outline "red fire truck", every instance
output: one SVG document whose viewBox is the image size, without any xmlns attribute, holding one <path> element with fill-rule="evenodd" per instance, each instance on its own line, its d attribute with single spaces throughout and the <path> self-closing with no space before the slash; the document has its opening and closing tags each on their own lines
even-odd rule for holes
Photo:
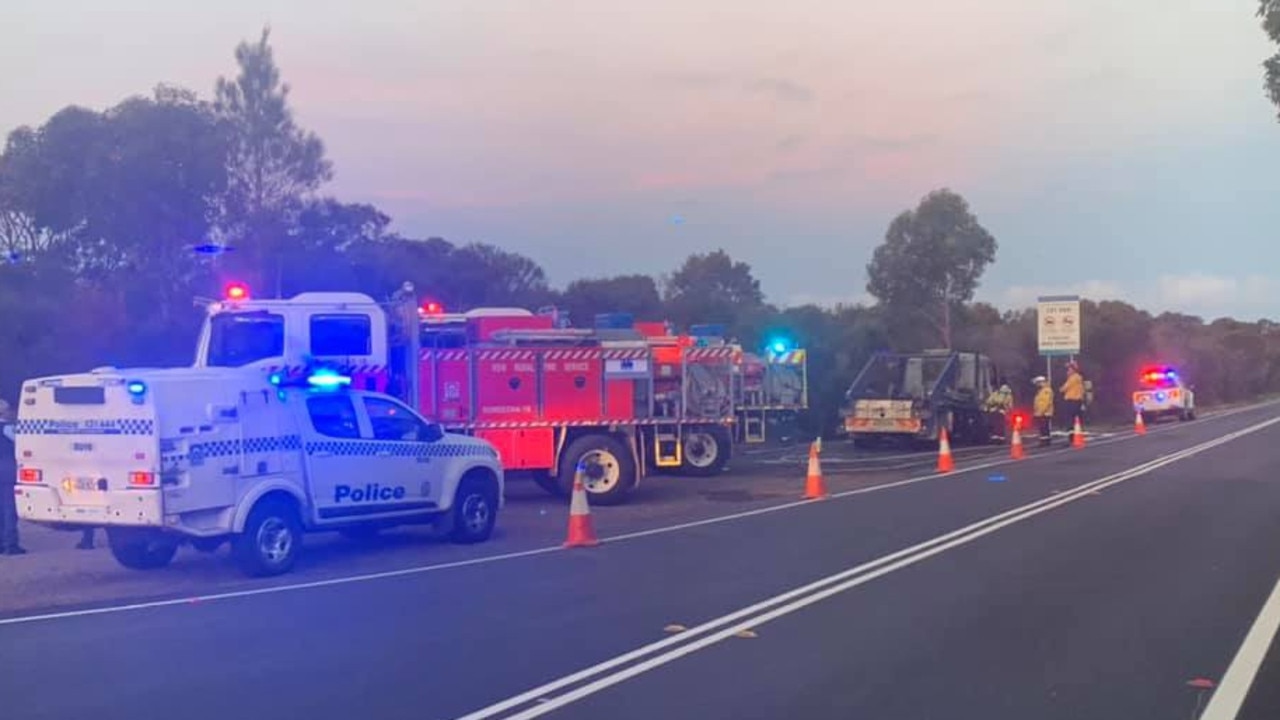
<svg viewBox="0 0 1280 720">
<path fill-rule="evenodd" d="M 392 393 L 450 431 L 472 433 L 494 444 L 508 473 L 524 471 L 549 492 L 567 493 L 579 462 L 587 468 L 586 486 L 596 503 L 621 503 L 645 475 L 669 469 L 694 476 L 720 473 L 731 456 L 737 422 L 744 428 L 737 439 L 759 443 L 771 413 L 795 413 L 808 403 L 803 351 L 748 358 L 741 348 L 713 334 L 675 335 L 665 323 L 612 322 L 590 329 L 565 327 L 554 312 L 534 313 L 524 309 L 484 308 L 460 314 L 447 314 L 434 302 L 419 304 L 408 284 L 386 306 L 357 293 L 305 293 L 286 300 L 253 300 L 242 285 L 230 286 L 224 300 L 210 303 L 197 357 L 197 366 L 255 366 L 276 374 L 302 373 L 319 363 L 340 369 L 352 377 L 354 386 Z"/>
</svg>

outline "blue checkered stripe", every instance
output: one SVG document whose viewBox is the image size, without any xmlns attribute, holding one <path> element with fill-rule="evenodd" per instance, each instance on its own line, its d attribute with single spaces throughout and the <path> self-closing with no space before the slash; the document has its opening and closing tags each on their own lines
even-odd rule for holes
<svg viewBox="0 0 1280 720">
<path fill-rule="evenodd" d="M 442 458 L 481 457 L 495 458 L 496 454 L 492 449 L 486 446 L 456 443 L 433 443 L 357 440 L 325 440 L 306 443 L 306 454 L 311 455 L 319 453 L 330 453 L 336 456 L 359 457 L 370 457 L 380 454 L 388 454 L 394 457 Z"/>
<path fill-rule="evenodd" d="M 165 454 L 165 459 L 169 461 L 180 462 L 189 458 L 193 463 L 199 463 L 206 459 L 236 456 L 243 454 L 259 454 L 299 450 L 302 444 L 300 436 L 296 435 L 263 437 L 254 438 L 219 440 L 192 443 L 186 453 Z M 178 447 L 178 440 L 162 440 L 162 447 Z"/>
<path fill-rule="evenodd" d="M 126 435 L 133 436 L 152 435 L 155 430 L 154 421 L 149 419 L 119 419 L 85 420 L 19 419 L 14 426 L 15 435 Z"/>
</svg>

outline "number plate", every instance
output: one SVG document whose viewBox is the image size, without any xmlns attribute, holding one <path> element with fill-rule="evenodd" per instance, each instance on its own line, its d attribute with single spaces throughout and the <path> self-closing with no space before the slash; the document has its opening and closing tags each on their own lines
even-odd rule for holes
<svg viewBox="0 0 1280 720">
<path fill-rule="evenodd" d="M 79 478 L 64 478 L 62 485 L 63 489 L 68 492 L 97 492 L 98 480 L 94 478 L 87 478 L 81 477 Z"/>
</svg>

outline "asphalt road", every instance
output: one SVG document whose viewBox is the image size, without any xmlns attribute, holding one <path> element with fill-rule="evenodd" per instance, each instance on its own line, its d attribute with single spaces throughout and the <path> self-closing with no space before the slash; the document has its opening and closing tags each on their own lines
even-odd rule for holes
<svg viewBox="0 0 1280 720">
<path fill-rule="evenodd" d="M 1280 576 L 1280 456 L 1280 407 L 1272 405 L 1133 435 L 1097 438 L 1085 450 L 1057 450 L 1014 463 L 986 454 L 962 457 L 960 471 L 938 478 L 925 468 L 831 469 L 832 500 L 795 503 L 800 480 L 744 471 L 670 500 L 658 483 L 648 510 L 599 509 L 592 515 L 606 542 L 595 549 L 559 550 L 564 519 L 515 507 L 516 529 L 493 546 L 457 554 L 432 545 L 432 562 L 411 566 L 402 547 L 356 556 L 321 549 L 299 576 L 261 583 L 233 581 L 211 570 L 221 559 L 195 555 L 168 571 L 183 588 L 210 588 L 198 600 L 127 583 L 93 601 L 47 603 L 70 610 L 37 617 L 39 602 L 12 603 L 0 615 L 0 718 L 223 718 L 255 715 L 316 718 L 564 717 L 569 718 L 1187 718 L 1207 700 L 1214 720 L 1227 717 L 1221 698 L 1240 694 L 1245 718 L 1280 716 L 1280 659 L 1262 643 L 1261 675 L 1250 685 L 1257 664 L 1236 658 Z M 705 494 L 736 491 L 747 497 L 736 503 L 709 501 Z M 1189 683 L 1199 680 L 1218 685 L 1219 699 Z M 35 580 L 21 594 L 40 592 Z"/>
</svg>

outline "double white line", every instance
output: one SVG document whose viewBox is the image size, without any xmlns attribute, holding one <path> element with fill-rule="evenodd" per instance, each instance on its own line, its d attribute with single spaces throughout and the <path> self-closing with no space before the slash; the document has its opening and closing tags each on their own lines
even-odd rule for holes
<svg viewBox="0 0 1280 720">
<path fill-rule="evenodd" d="M 538 717 L 714 644 L 886 575 L 1038 515 L 1083 498 L 1098 490 L 1127 481 L 1280 423 L 1277 417 L 1103 478 L 1092 481 L 1066 492 L 990 517 L 954 531 L 832 575 L 707 622 L 676 635 L 645 646 L 532 689 L 461 717 L 459 720 L 484 720 L 501 717 L 518 720 Z"/>
</svg>

